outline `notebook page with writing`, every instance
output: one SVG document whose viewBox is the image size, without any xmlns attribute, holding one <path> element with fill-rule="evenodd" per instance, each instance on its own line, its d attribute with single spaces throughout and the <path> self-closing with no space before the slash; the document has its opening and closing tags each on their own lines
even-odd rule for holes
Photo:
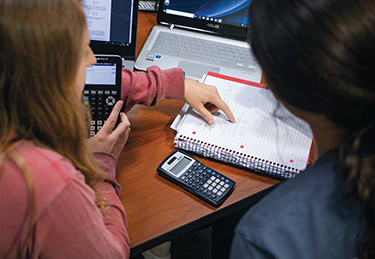
<svg viewBox="0 0 375 259">
<path fill-rule="evenodd" d="M 308 124 L 293 115 L 280 103 L 275 99 L 270 91 L 265 89 L 263 85 L 209 72 L 204 83 L 216 86 L 222 99 L 226 102 L 231 109 L 237 121 L 236 123 L 230 123 L 223 112 L 219 111 L 214 117 L 215 121 L 214 125 L 209 126 L 197 112 L 190 107 L 184 118 L 180 129 L 176 135 L 174 142 L 177 147 L 225 162 L 237 165 L 285 179 L 293 177 L 301 170 L 305 169 L 308 161 L 312 142 L 312 134 Z"/>
</svg>

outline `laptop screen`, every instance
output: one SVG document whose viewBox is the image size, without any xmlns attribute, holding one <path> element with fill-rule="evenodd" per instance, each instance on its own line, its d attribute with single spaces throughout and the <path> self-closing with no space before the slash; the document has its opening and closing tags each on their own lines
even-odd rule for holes
<svg viewBox="0 0 375 259">
<path fill-rule="evenodd" d="M 243 38 L 246 38 L 246 31 L 249 25 L 248 20 L 248 11 L 251 0 L 195 0 L 191 1 L 181 0 L 162 0 L 162 4 L 159 8 L 159 15 L 163 17 L 161 21 L 165 19 L 167 22 L 203 30 L 207 30 L 221 34 L 236 36 Z"/>
<path fill-rule="evenodd" d="M 135 55 L 137 20 L 137 10 L 136 0 L 83 0 L 82 2 L 85 13 L 90 36 L 91 44 L 90 44 L 95 54 L 115 54 L 134 59 Z"/>
</svg>

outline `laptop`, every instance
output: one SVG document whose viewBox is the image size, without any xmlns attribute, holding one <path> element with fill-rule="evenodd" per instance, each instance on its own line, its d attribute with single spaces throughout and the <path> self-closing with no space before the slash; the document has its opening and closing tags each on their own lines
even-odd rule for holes
<svg viewBox="0 0 375 259">
<path fill-rule="evenodd" d="M 90 45 L 95 54 L 117 55 L 121 56 L 123 63 L 123 67 L 125 67 L 133 70 L 135 58 L 136 50 L 137 25 L 138 15 L 138 0 L 83 0 L 82 3 L 85 13 L 91 41 Z"/>
<path fill-rule="evenodd" d="M 262 74 L 261 68 L 253 55 L 247 42 L 248 16 L 248 10 L 251 0 L 197 0 L 193 1 L 183 0 L 159 0 L 159 7 L 157 17 L 158 25 L 153 28 L 135 63 L 135 68 L 139 70 L 145 70 L 152 65 L 156 65 L 163 69 L 177 67 L 182 68 L 187 76 L 198 80 L 210 71 L 221 74 L 255 82 L 260 82 Z"/>
</svg>

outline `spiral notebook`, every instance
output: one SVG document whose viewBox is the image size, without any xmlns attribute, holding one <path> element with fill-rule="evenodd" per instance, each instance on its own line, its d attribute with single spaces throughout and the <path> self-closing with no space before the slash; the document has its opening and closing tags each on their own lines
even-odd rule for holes
<svg viewBox="0 0 375 259">
<path fill-rule="evenodd" d="M 187 110 L 181 112 L 174 125 L 177 132 L 174 141 L 176 147 L 227 163 L 246 168 L 256 172 L 282 179 L 287 179 L 295 177 L 302 170 L 306 168 L 310 154 L 312 142 L 312 133 L 308 124 L 292 114 L 279 102 L 275 99 L 272 93 L 261 84 L 209 72 L 203 83 L 216 86 L 222 99 L 226 102 L 231 109 L 237 121 L 232 124 L 221 110 L 214 115 L 215 123 L 210 127 L 195 110 L 188 106 Z"/>
</svg>

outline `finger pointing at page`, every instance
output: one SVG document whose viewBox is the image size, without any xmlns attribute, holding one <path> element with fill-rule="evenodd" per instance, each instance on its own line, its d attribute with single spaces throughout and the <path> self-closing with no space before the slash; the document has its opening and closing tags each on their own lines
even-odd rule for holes
<svg viewBox="0 0 375 259">
<path fill-rule="evenodd" d="M 210 85 L 206 85 L 189 78 L 185 78 L 185 93 L 184 100 L 197 111 L 198 111 L 207 122 L 207 123 L 211 125 L 215 122 L 211 113 L 216 111 L 221 110 L 225 113 L 229 120 L 234 123 L 236 122 L 235 118 L 227 104 L 222 100 L 217 91 L 216 87 Z"/>
</svg>

